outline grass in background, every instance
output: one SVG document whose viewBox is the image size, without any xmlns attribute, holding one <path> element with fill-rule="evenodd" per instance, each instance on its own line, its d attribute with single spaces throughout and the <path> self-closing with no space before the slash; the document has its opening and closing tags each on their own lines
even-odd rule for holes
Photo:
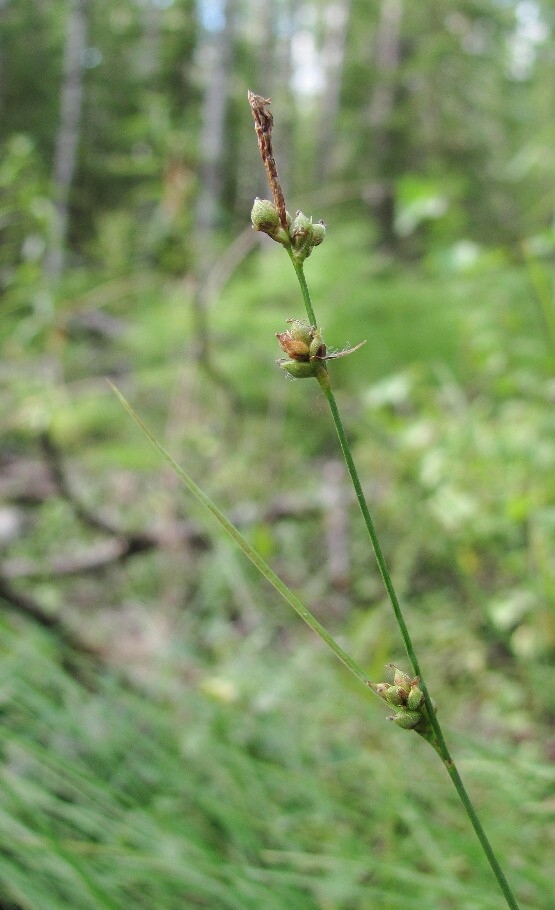
<svg viewBox="0 0 555 910">
<path fill-rule="evenodd" d="M 59 668 L 59 655 L 47 637 L 3 626 L 2 633 L 3 762 L 0 807 L 3 833 L 0 894 L 6 906 L 47 910 L 55 908 L 196 907 L 352 910 L 372 906 L 386 910 L 455 907 L 459 910 L 493 910 L 499 905 L 486 869 L 445 780 L 437 782 L 423 743 L 394 735 L 374 709 L 312 641 L 300 641 L 294 653 L 260 652 L 247 640 L 215 670 L 185 661 L 182 683 L 174 676 L 171 694 L 140 693 L 106 675 L 94 691 L 84 689 Z M 534 761 L 507 762 L 499 747 L 482 749 L 463 770 L 479 796 L 480 808 L 529 908 L 549 910 L 549 845 L 542 831 L 543 799 L 553 782 L 553 774 Z M 498 811 L 500 796 L 509 818 L 518 816 L 525 836 L 516 840 Z"/>
<path fill-rule="evenodd" d="M 180 907 L 348 910 L 415 908 L 486 910 L 500 905 L 483 862 L 444 782 L 432 806 L 426 801 L 428 761 L 411 753 L 424 745 L 391 729 L 247 569 L 209 536 L 207 548 L 190 556 L 164 551 L 134 560 L 102 579 L 33 582 L 26 586 L 84 634 L 98 641 L 111 634 L 122 656 L 131 635 L 128 619 L 106 626 L 106 615 L 126 611 L 147 624 L 166 621 L 172 634 L 142 658 L 140 694 L 108 672 L 98 677 L 96 691 L 86 691 L 65 673 L 53 642 L 19 622 L 2 628 L 2 841 L 0 895 L 9 910 L 47 910 L 58 907 Z M 326 275 L 316 278 L 327 341 L 340 346 L 367 334 L 368 344 L 356 357 L 332 364 L 363 474 L 376 492 L 377 516 L 398 586 L 427 629 L 426 663 L 438 689 L 448 682 L 451 699 L 441 717 L 471 740 L 461 769 L 526 908 L 551 908 L 550 853 L 552 770 L 548 755 L 553 712 L 555 627 L 554 417 L 545 343 L 524 272 L 511 266 L 465 275 L 400 271 L 360 253 L 355 289 L 340 316 L 351 320 L 339 338 L 336 287 L 344 276 L 346 239 L 332 234 L 326 240 Z M 316 433 L 304 431 L 320 398 L 271 370 L 285 316 L 299 316 L 294 279 L 278 276 L 279 250 L 241 265 L 210 314 L 215 344 L 225 348 L 223 367 L 243 397 L 243 412 L 230 432 L 227 400 L 186 360 L 191 338 L 182 286 L 136 292 L 107 306 L 124 324 L 123 334 L 110 342 L 68 334 L 65 382 L 45 383 L 57 327 L 46 330 L 42 352 L 12 345 L 4 369 L 2 435 L 15 453 L 27 450 L 41 421 L 50 421 L 86 500 L 136 528 L 163 525 L 170 506 L 185 521 L 196 517 L 159 475 L 157 458 L 138 439 L 105 386 L 102 374 L 123 369 L 123 383 L 150 424 L 171 437 L 194 476 L 210 476 L 210 491 L 219 502 L 265 508 L 280 491 L 310 505 L 319 492 L 307 468 L 315 451 L 336 452 L 331 424 L 318 417 Z M 245 527 L 277 569 L 286 568 L 299 594 L 333 620 L 338 600 L 321 578 L 320 513 L 311 508 L 297 519 L 274 522 L 258 517 Z M 392 627 L 377 586 L 367 576 L 368 553 L 353 539 L 350 605 L 337 619 L 357 659 L 379 678 L 391 658 Z M 80 539 L 63 506 L 47 502 L 35 511 L 13 554 L 47 559 Z M 187 407 L 173 425 L 166 406 L 172 391 Z M 508 830 L 505 819 L 519 817 L 519 832 Z M 415 519 L 422 533 L 408 536 Z"/>
</svg>

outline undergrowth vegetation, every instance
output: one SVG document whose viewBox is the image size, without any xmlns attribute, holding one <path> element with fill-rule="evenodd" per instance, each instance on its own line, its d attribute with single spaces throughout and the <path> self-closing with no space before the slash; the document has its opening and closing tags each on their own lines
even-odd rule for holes
<svg viewBox="0 0 555 910">
<path fill-rule="evenodd" d="M 317 908 L 332 910 L 419 908 L 493 910 L 500 905 L 491 877 L 445 779 L 438 783 L 425 743 L 392 727 L 267 587 L 180 493 L 110 395 L 103 376 L 112 375 L 171 449 L 314 612 L 335 631 L 372 678 L 381 678 L 387 661 L 403 662 L 402 648 L 360 530 L 320 391 L 285 379 L 272 364 L 285 318 L 299 316 L 293 282 L 275 251 L 261 251 L 241 262 L 209 310 L 210 348 L 226 387 L 195 357 L 187 287 L 166 280 L 94 282 L 86 275 L 70 275 L 66 293 L 48 313 L 15 305 L 5 334 L 1 392 L 6 463 L 27 464 L 28 475 L 10 478 L 17 517 L 17 488 L 34 502 L 3 561 L 12 584 L 97 652 L 76 665 L 53 634 L 30 627 L 10 606 L 2 630 L 3 765 L 0 810 L 4 830 L 0 894 L 8 908 L 108 907 Z M 389 563 L 435 692 L 443 692 L 438 710 L 455 743 L 463 774 L 524 908 L 549 910 L 552 809 L 555 616 L 555 437 L 553 352 L 524 266 L 477 259 L 466 271 L 398 265 L 367 254 L 352 225 L 326 240 L 325 269 L 313 277 L 327 341 L 340 349 L 366 336 L 366 348 L 330 368 Z M 51 570 L 106 546 L 107 529 L 83 518 L 79 505 L 117 531 L 111 537 L 150 534 L 150 545 L 127 559 L 107 559 L 100 573 Z M 339 521 L 346 557 L 334 570 L 325 538 L 329 521 Z M 52 461 L 59 459 L 70 492 L 52 489 Z M 346 250 L 352 258 L 352 288 L 344 285 Z M 86 318 L 93 311 L 102 313 L 101 331 Z"/>
<path fill-rule="evenodd" d="M 545 0 L 297 0 L 19 0 L 3 0 L 0 17 L 0 910 L 500 910 L 504 895 L 511 910 L 552 910 L 555 827 L 555 349 L 552 94 L 555 77 L 555 5 Z M 289 256 L 248 224 L 254 196 L 268 194 L 245 96 L 249 98 L 273 204 L 258 199 L 258 226 L 283 242 Z M 228 518 L 230 541 L 206 514 L 188 474 Z M 392 664 L 413 674 L 378 689 Z M 121 407 L 142 418 L 153 447 Z M 319 620 L 342 666 L 317 637 Z M 306 261 L 306 285 L 300 259 L 325 237 L 325 245 Z"/>
<path fill-rule="evenodd" d="M 302 908 L 378 906 L 387 910 L 422 907 L 495 908 L 500 904 L 446 779 L 438 784 L 420 740 L 398 735 L 395 741 L 380 715 L 304 635 L 296 636 L 296 649 L 238 636 L 214 667 L 181 654 L 180 668 L 164 691 L 133 691 L 110 673 L 97 677 L 94 691 L 71 679 L 61 665 L 62 655 L 45 636 L 3 626 L 2 647 L 2 824 L 5 839 L 0 890 L 5 906 L 57 908 L 141 907 Z M 548 847 L 543 832 L 545 800 L 554 776 L 538 758 L 520 753 L 497 736 L 497 746 L 471 744 L 472 759 L 461 763 L 497 847 L 505 857 L 525 907 L 549 908 Z M 519 818 L 519 839 L 506 824 L 505 815 Z M 464 753 L 467 743 L 459 737 L 458 750 Z"/>
</svg>

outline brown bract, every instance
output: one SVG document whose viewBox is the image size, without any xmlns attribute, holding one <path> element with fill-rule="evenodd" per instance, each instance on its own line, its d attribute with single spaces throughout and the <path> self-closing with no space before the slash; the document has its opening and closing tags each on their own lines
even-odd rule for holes
<svg viewBox="0 0 555 910">
<path fill-rule="evenodd" d="M 275 334 L 282 349 L 288 354 L 290 358 L 299 361 L 309 361 L 310 350 L 309 345 L 304 342 L 303 340 L 294 338 L 290 331 L 285 331 L 287 332 Z"/>
</svg>

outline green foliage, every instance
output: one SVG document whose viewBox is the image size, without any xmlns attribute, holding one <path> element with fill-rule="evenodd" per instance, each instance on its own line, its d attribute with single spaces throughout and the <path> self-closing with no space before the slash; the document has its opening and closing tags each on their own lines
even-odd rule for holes
<svg viewBox="0 0 555 910">
<path fill-rule="evenodd" d="M 1 674 L 0 903 L 18 910 L 82 907 L 238 908 L 495 910 L 500 901 L 465 819 L 426 761 L 426 745 L 388 725 L 236 554 L 220 541 L 138 438 L 103 378 L 113 378 L 169 448 L 320 618 L 340 633 L 369 675 L 381 680 L 385 663 L 404 659 L 344 481 L 338 483 L 348 559 L 346 577 L 333 578 L 326 536 L 328 469 L 337 457 L 335 435 L 317 387 L 286 380 L 274 364 L 287 318 L 303 318 L 294 276 L 282 250 L 249 246 L 248 213 L 260 174 L 245 97 L 247 85 L 274 95 L 274 112 L 290 118 L 274 149 L 285 184 L 300 190 L 286 202 L 329 224 L 324 248 L 305 269 L 330 351 L 368 340 L 363 350 L 329 365 L 386 552 L 433 686 L 442 693 L 440 716 L 455 738 L 466 780 L 525 910 L 549 910 L 555 621 L 553 368 L 555 363 L 552 268 L 552 3 L 402 3 L 398 66 L 383 77 L 374 51 L 382 5 L 352 0 L 337 123 L 323 124 L 334 162 L 327 191 L 316 172 L 322 98 L 300 95 L 292 105 L 243 2 L 237 11 L 217 234 L 208 287 L 198 280 L 197 218 L 203 78 L 196 4 L 91 1 L 77 167 L 69 202 L 68 268 L 53 285 L 43 269 L 56 214 L 49 182 L 59 126 L 63 52 L 70 4 L 54 0 L 3 4 L 0 195 L 0 493 L 1 580 L 98 650 L 102 660 L 94 668 L 38 629 L 13 597 L 2 596 Z M 126 536 L 151 532 L 157 545 L 128 559 L 109 559 L 93 572 L 60 571 L 106 551 L 107 534 L 79 515 L 79 504 Z M 515 69 L 514 53 L 525 7 L 540 19 L 528 62 Z M 57 490 L 40 439 L 46 431 L 57 448 L 72 496 Z M 267 38 L 273 62 L 285 51 L 281 4 L 272 4 Z M 369 116 L 374 98 L 392 87 L 392 106 L 381 125 Z M 375 199 L 391 191 L 388 238 Z M 320 41 L 326 4 L 317 3 L 314 32 Z"/>
<path fill-rule="evenodd" d="M 67 905 L 96 908 L 210 906 L 216 908 L 300 907 L 307 908 L 394 908 L 447 907 L 492 910 L 498 905 L 483 865 L 444 782 L 431 781 L 431 770 L 417 753 L 425 746 L 403 737 L 388 751 L 387 742 L 394 733 L 313 647 L 301 644 L 284 665 L 283 655 L 238 638 L 213 672 L 183 651 L 185 640 L 177 632 L 176 653 L 187 678 L 163 694 L 137 692 L 108 675 L 87 689 L 59 667 L 60 657 L 49 638 L 30 631 L 24 636 L 6 624 L 2 630 L 2 782 L 0 802 L 4 833 L 0 895 L 19 906 L 49 910 Z M 550 885 L 540 866 L 550 850 L 535 822 L 551 779 L 536 761 L 522 759 L 510 765 L 498 750 L 485 749 L 466 768 L 497 843 L 506 851 L 526 907 L 548 910 Z M 525 837 L 516 845 L 498 808 L 500 796 L 508 816 L 519 814 Z"/>
<path fill-rule="evenodd" d="M 385 227 L 376 198 L 389 186 L 394 211 L 386 217 L 403 221 L 408 178 L 438 188 L 445 214 L 408 236 L 401 233 L 395 242 L 408 256 L 422 253 L 422 233 L 441 245 L 458 231 L 480 243 L 514 243 L 550 220 L 553 201 L 545 190 L 553 182 L 548 85 L 553 81 L 553 60 L 549 52 L 552 12 L 548 4 L 487 3 L 423 0 L 417 4 L 402 5 L 398 24 L 392 27 L 388 60 L 380 62 L 383 22 L 390 5 L 353 2 L 343 64 L 342 102 L 337 127 L 317 124 L 325 114 L 322 97 L 299 103 L 282 133 L 282 159 L 296 163 L 286 182 L 293 193 L 320 192 L 320 174 L 311 174 L 321 143 L 334 145 L 335 173 L 343 197 L 355 190 L 372 211 L 381 237 Z M 202 123 L 202 61 L 197 61 L 199 30 L 193 0 L 148 6 L 129 0 L 114 5 L 103 0 L 88 3 L 88 40 L 84 61 L 84 96 L 76 178 L 71 194 L 70 231 L 71 250 L 80 257 L 106 230 L 112 217 L 137 225 L 128 263 L 154 259 L 172 274 L 193 264 L 190 250 Z M 70 7 L 59 0 L 37 3 L 26 0 L 3 10 L 3 87 L 0 141 L 22 132 L 33 138 L 43 168 L 50 173 L 59 123 L 63 49 Z M 240 220 L 258 188 L 246 187 L 245 174 L 254 162 L 251 130 L 242 113 L 247 86 L 261 78 L 269 92 L 267 66 L 261 76 L 256 70 L 264 50 L 247 4 L 236 4 L 234 79 L 228 81 L 229 101 L 218 224 L 229 226 Z M 285 40 L 279 10 L 273 6 L 267 23 L 269 47 Z M 323 4 L 315 4 L 314 35 L 317 45 L 324 40 Z M 276 87 L 285 115 L 286 86 Z M 296 129 L 295 118 L 301 113 L 304 129 Z"/>
<path fill-rule="evenodd" d="M 26 340 L 32 337 L 40 321 L 40 311 L 48 302 L 41 298 L 40 287 L 42 264 L 49 239 L 53 216 L 53 206 L 47 195 L 46 181 L 37 150 L 28 136 L 21 134 L 15 134 L 7 140 L 3 149 L 0 167 L 0 292 L 2 296 L 3 319 L 0 337 L 6 337 L 7 331 L 13 320 L 24 320 Z"/>
<path fill-rule="evenodd" d="M 145 665 L 144 646 L 151 659 L 146 695 L 137 698 L 112 679 L 99 677 L 97 694 L 86 693 L 60 670 L 50 645 L 28 628 L 6 633 L 5 678 L 11 685 L 5 739 L 27 771 L 7 777 L 4 797 L 17 848 L 3 862 L 8 897 L 30 907 L 175 904 L 255 907 L 268 892 L 275 906 L 366 907 L 420 906 L 494 908 L 499 901 L 447 790 L 434 797 L 434 813 L 423 796 L 432 785 L 422 758 L 407 779 L 413 745 L 400 744 L 382 718 L 306 640 L 296 625 L 236 557 L 207 534 L 201 552 L 159 551 L 107 570 L 107 585 L 94 578 L 28 579 L 26 588 L 72 628 L 90 627 L 89 636 L 121 661 Z M 495 730 L 496 746 L 462 766 L 494 843 L 507 860 L 522 907 L 549 908 L 548 850 L 541 804 L 548 773 L 544 748 L 553 707 L 550 665 L 555 648 L 553 584 L 553 423 L 547 351 L 525 271 L 509 268 L 423 276 L 413 268 L 397 273 L 352 251 L 346 237 L 329 237 L 323 285 L 326 339 L 340 346 L 360 336 L 360 322 L 370 326 L 367 349 L 330 365 L 341 398 L 349 399 L 348 425 L 363 476 L 367 477 L 392 570 L 409 610 L 435 688 L 450 691 L 440 706 L 443 721 L 472 738 L 467 751 L 475 755 Z M 244 264 L 220 299 L 213 337 L 223 352 L 221 367 L 242 396 L 244 412 L 230 422 L 226 397 L 186 359 L 191 330 L 180 294 L 170 284 L 155 298 L 142 280 L 133 291 L 133 319 L 113 338 L 71 333 L 65 341 L 66 390 L 46 397 L 29 378 L 34 350 L 13 364 L 9 415 L 19 447 L 32 436 L 29 418 L 48 402 L 47 420 L 73 467 L 71 480 L 80 497 L 127 529 L 161 527 L 175 496 L 160 478 L 159 466 L 121 416 L 103 382 L 83 382 L 101 353 L 104 371 L 125 357 L 138 407 L 161 433 L 166 425 L 168 386 L 179 378 L 188 417 L 173 446 L 194 476 L 207 477 L 210 493 L 230 510 L 257 507 L 244 529 L 323 620 L 339 609 L 354 655 L 374 678 L 383 678 L 383 663 L 401 659 L 388 611 L 352 513 L 351 578 L 347 602 L 330 588 L 323 568 L 320 475 L 314 468 L 314 451 L 334 452 L 332 427 L 320 416 L 321 396 L 271 371 L 279 349 L 273 335 L 290 315 L 272 253 Z M 64 507 L 48 501 L 36 507 L 31 524 L 11 554 L 48 567 L 52 559 L 85 552 L 99 541 Z M 111 316 L 126 319 L 130 284 L 65 302 L 64 320 L 96 299 Z M 348 250 L 361 273 L 340 313 L 334 305 Z M 273 505 L 286 497 L 299 510 L 276 522 L 269 517 Z M 526 826 L 527 839 L 516 847 L 505 819 L 510 816 Z M 177 516 L 202 527 L 199 515 L 180 497 Z M 183 612 L 170 620 L 176 581 Z M 263 402 L 269 397 L 278 416 L 269 423 Z M 261 349 L 252 352 L 252 337 L 261 338 Z M 35 803 L 49 820 L 32 816 Z"/>
</svg>

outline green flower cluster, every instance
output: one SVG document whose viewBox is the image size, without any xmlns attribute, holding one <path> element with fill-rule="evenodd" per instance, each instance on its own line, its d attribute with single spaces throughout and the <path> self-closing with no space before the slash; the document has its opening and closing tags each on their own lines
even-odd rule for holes
<svg viewBox="0 0 555 910">
<path fill-rule="evenodd" d="M 298 210 L 293 218 L 286 211 L 286 223 L 282 224 L 277 209 L 272 201 L 256 197 L 251 213 L 251 219 L 254 229 L 265 233 L 274 240 L 291 249 L 294 256 L 302 263 L 310 255 L 313 248 L 321 244 L 325 238 L 326 227 L 323 220 L 313 224 L 312 219 Z"/>
<path fill-rule="evenodd" d="M 326 373 L 325 361 L 327 357 L 327 349 L 319 329 L 299 320 L 289 319 L 288 323 L 291 327 L 285 332 L 275 334 L 282 349 L 288 354 L 288 358 L 281 359 L 277 361 L 280 367 L 289 375 L 295 378 L 308 378 L 313 377 L 322 379 Z"/>
<path fill-rule="evenodd" d="M 394 683 L 378 683 L 375 688 L 376 693 L 395 709 L 395 713 L 388 718 L 404 729 L 414 730 L 429 740 L 431 733 L 431 727 L 423 693 L 419 686 L 419 677 L 412 678 L 391 663 L 389 667 L 394 671 Z"/>
<path fill-rule="evenodd" d="M 281 369 L 289 375 L 295 378 L 305 378 L 316 377 L 322 384 L 327 377 L 326 361 L 348 355 L 362 346 L 365 342 L 343 351 L 329 354 L 323 338 L 321 330 L 302 321 L 289 319 L 288 323 L 291 327 L 287 332 L 275 334 L 282 349 L 288 354 L 288 358 L 284 358 L 277 361 Z"/>
</svg>

